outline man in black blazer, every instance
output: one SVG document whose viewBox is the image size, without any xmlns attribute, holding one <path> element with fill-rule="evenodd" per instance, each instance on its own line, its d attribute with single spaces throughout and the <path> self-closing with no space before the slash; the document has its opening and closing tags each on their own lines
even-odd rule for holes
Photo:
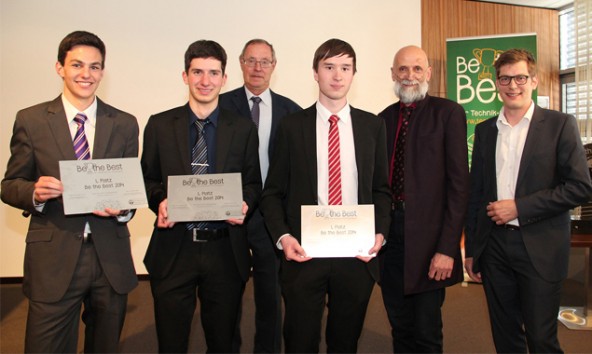
<svg viewBox="0 0 592 354">
<path fill-rule="evenodd" d="M 257 152 L 258 142 L 256 126 L 252 122 L 218 106 L 218 95 L 226 80 L 226 52 L 217 42 L 201 40 L 190 45 L 185 54 L 184 82 L 189 86 L 189 102 L 185 105 L 151 116 L 145 129 L 142 163 L 149 205 L 158 217 L 144 261 L 149 273 L 154 302 L 156 326 L 160 352 L 187 352 L 192 320 L 196 304 L 196 287 L 201 306 L 201 316 L 208 352 L 231 352 L 233 335 L 242 294 L 251 265 L 243 219 L 231 219 L 224 221 L 211 221 L 204 225 L 183 222 L 175 223 L 168 220 L 167 176 L 193 174 L 192 149 L 200 139 L 197 125 L 204 125 L 200 128 L 207 147 L 207 173 L 241 173 L 243 194 L 243 215 L 255 209 L 261 193 L 261 182 Z"/>
<path fill-rule="evenodd" d="M 328 314 L 326 334 L 327 352 L 356 352 L 370 295 L 378 275 L 378 265 L 373 256 L 380 250 L 389 229 L 391 201 L 387 179 L 386 140 L 384 123 L 374 115 L 351 107 L 346 97 L 356 70 L 356 59 L 354 50 L 347 42 L 332 38 L 320 46 L 315 53 L 313 62 L 314 76 L 319 86 L 319 99 L 315 105 L 285 118 L 278 128 L 275 151 L 273 155 L 261 203 L 261 209 L 274 243 L 284 252 L 280 276 L 285 305 L 284 335 L 286 352 L 310 353 L 319 351 L 322 313 L 328 296 Z M 306 205 L 329 205 L 331 196 L 329 178 L 329 139 L 328 134 L 330 124 L 337 125 L 339 132 L 341 191 L 342 205 L 375 204 L 375 243 L 367 247 L 368 255 L 355 258 L 310 258 L 301 245 L 301 206 Z"/>
<path fill-rule="evenodd" d="M 10 145 L 11 155 L 1 187 L 1 201 L 24 211 L 22 215 L 31 217 L 26 239 L 23 290 L 29 301 L 25 340 L 25 352 L 63 353 L 76 352 L 79 328 L 80 308 L 84 302 L 83 320 L 86 325 L 84 352 L 117 352 L 126 311 L 127 295 L 138 284 L 130 249 L 130 235 L 126 223 L 132 218 L 133 212 L 108 209 L 95 211 L 91 214 L 65 215 L 62 195 L 64 188 L 60 179 L 59 160 L 77 160 L 73 141 L 79 126 L 75 120 L 82 113 L 85 117 L 84 129 L 91 159 L 138 157 L 138 126 L 136 118 L 104 103 L 95 94 L 103 75 L 105 54 L 105 45 L 95 34 L 77 30 L 66 36 L 60 43 L 56 68 L 64 83 L 62 95 L 51 101 L 27 108 L 17 113 Z"/>
<path fill-rule="evenodd" d="M 585 155 L 576 121 L 572 116 L 538 107 L 531 99 L 532 91 L 537 88 L 536 64 L 532 55 L 524 49 L 511 49 L 501 54 L 495 63 L 497 88 L 504 104 L 499 116 L 490 119 L 476 126 L 471 172 L 471 194 L 466 227 L 466 270 L 472 279 L 483 283 L 488 305 L 494 342 L 498 352 L 524 353 L 529 352 L 562 353 L 557 337 L 557 316 L 560 299 L 561 285 L 567 274 L 570 243 L 570 209 L 590 200 L 592 187 Z"/>
<path fill-rule="evenodd" d="M 392 220 L 389 239 L 381 254 L 381 284 L 382 296 L 392 329 L 394 353 L 425 352 L 443 352 L 443 327 L 441 309 L 445 296 L 445 288 L 461 281 L 463 276 L 460 243 L 469 194 L 468 154 L 466 140 L 466 117 L 463 108 L 455 102 L 427 94 L 431 75 L 431 70 L 426 53 L 418 46 L 405 46 L 396 53 L 391 70 L 395 91 L 400 100 L 386 108 L 378 116 L 385 119 L 393 201 Z M 405 137 L 402 132 L 405 121 L 407 125 Z M 398 168 L 402 156 L 403 168 Z M 406 110 L 410 116 L 405 117 Z"/>
<path fill-rule="evenodd" d="M 288 98 L 271 91 L 269 87 L 271 77 L 277 62 L 273 46 L 268 42 L 262 39 L 252 39 L 246 43 L 239 58 L 244 81 L 244 86 L 220 95 L 220 107 L 230 110 L 244 117 L 252 118 L 257 123 L 259 140 L 259 153 L 262 181 L 266 180 L 270 157 L 273 152 L 275 136 L 280 120 L 288 114 L 301 110 L 300 106 Z M 273 245 L 271 238 L 266 228 L 259 207 L 253 213 L 247 224 L 247 237 L 253 258 L 253 266 L 252 270 L 255 302 L 255 336 L 253 352 L 277 353 L 281 351 L 281 297 L 279 283 L 279 253 Z M 237 325 L 236 341 L 240 343 L 240 326 Z M 257 97 L 259 102 L 254 103 Z"/>
</svg>

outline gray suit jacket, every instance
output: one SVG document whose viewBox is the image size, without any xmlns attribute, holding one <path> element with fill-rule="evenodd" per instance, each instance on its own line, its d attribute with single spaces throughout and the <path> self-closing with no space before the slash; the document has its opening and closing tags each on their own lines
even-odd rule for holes
<svg viewBox="0 0 592 354">
<path fill-rule="evenodd" d="M 565 278 L 567 274 L 571 233 L 569 209 L 591 200 L 592 194 L 592 185 L 585 155 L 575 117 L 558 112 L 544 109 L 536 106 L 534 111 L 521 160 L 516 187 L 515 198 L 523 240 L 533 266 L 543 278 L 549 281 L 558 281 Z M 487 203 L 497 200 L 496 163 L 496 145 L 498 130 L 496 124 L 497 116 L 479 124 L 476 128 L 471 171 L 471 194 L 465 231 L 466 235 L 466 256 L 474 258 L 474 272 L 480 272 L 480 257 L 486 246 L 494 224 L 486 214 Z"/>
<path fill-rule="evenodd" d="M 89 222 L 99 261 L 111 285 L 116 292 L 123 294 L 130 292 L 138 283 L 131 255 L 128 226 L 112 217 L 104 218 L 89 214 L 65 216 L 61 197 L 47 201 L 42 212 L 37 212 L 33 204 L 34 185 L 40 176 L 52 176 L 60 180 L 58 160 L 76 160 L 71 137 L 61 98 L 53 100 L 17 112 L 10 145 L 11 154 L 5 176 L 1 184 L 1 198 L 5 203 L 25 211 L 24 215 L 30 214 L 31 218 L 26 240 L 23 289 L 26 296 L 35 301 L 56 302 L 64 296 L 76 267 L 80 252 L 85 224 Z M 96 127 L 92 159 L 134 157 L 138 156 L 138 125 L 135 117 L 106 104 L 98 99 Z"/>
</svg>

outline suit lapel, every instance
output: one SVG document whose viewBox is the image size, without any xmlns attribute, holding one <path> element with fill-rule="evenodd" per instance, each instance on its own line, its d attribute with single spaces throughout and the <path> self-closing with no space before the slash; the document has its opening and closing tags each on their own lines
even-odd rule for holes
<svg viewBox="0 0 592 354">
<path fill-rule="evenodd" d="M 358 176 L 358 181 L 363 181 L 362 175 L 363 171 L 363 151 L 367 146 L 368 137 L 363 134 L 366 131 L 363 120 L 358 114 L 357 110 L 350 106 L 351 110 L 350 113 L 351 117 L 351 121 L 353 134 L 355 155 L 356 159 L 356 165 Z"/>
<path fill-rule="evenodd" d="M 233 103 L 237 108 L 241 115 L 247 118 L 251 117 L 250 111 L 249 104 L 247 100 L 246 92 L 244 87 L 241 87 L 236 90 L 232 97 Z"/>
<path fill-rule="evenodd" d="M 302 146 L 304 150 L 305 158 L 308 163 L 307 169 L 309 172 L 309 178 L 315 194 L 316 195 L 318 190 L 317 179 L 317 155 L 316 151 L 317 147 L 316 130 L 316 116 L 317 114 L 315 105 L 314 105 L 305 111 L 305 115 L 302 120 Z"/>
<path fill-rule="evenodd" d="M 225 165 L 234 134 L 234 126 L 233 122 L 230 117 L 225 114 L 221 109 L 218 118 L 218 125 L 216 131 L 216 173 L 222 173 L 225 169 Z"/>
<path fill-rule="evenodd" d="M 76 158 L 73 146 L 73 143 L 67 119 L 60 96 L 51 103 L 48 109 L 48 122 L 49 128 L 60 151 L 65 160 L 75 160 Z"/>
<path fill-rule="evenodd" d="M 175 145 L 180 156 L 184 164 L 185 174 L 189 175 L 193 174 L 191 166 L 192 158 L 190 154 L 188 129 L 192 129 L 189 125 L 189 111 L 190 109 L 188 104 L 175 111 L 173 119 L 172 121 L 175 138 Z"/>
<path fill-rule="evenodd" d="M 536 105 L 532 118 L 522 154 L 518 176 L 516 183 L 516 192 L 518 191 L 531 160 L 531 157 L 537 149 L 539 143 L 539 133 L 543 126 L 544 120 L 544 116 L 539 108 Z"/>
<path fill-rule="evenodd" d="M 110 139 L 112 132 L 114 124 L 113 117 L 111 113 L 103 102 L 97 98 L 97 107 L 96 124 L 94 142 L 93 146 L 93 150 L 91 156 L 93 159 L 97 159 L 104 158 L 111 139 Z"/>
<path fill-rule="evenodd" d="M 495 191 L 495 199 L 497 199 L 497 189 L 496 156 L 496 151 L 498 130 L 496 124 L 497 118 L 488 121 L 486 124 L 488 124 L 486 132 L 482 146 L 485 146 L 484 153 L 484 157 L 485 171 L 489 171 L 489 173 L 493 187 L 489 190 Z"/>
</svg>

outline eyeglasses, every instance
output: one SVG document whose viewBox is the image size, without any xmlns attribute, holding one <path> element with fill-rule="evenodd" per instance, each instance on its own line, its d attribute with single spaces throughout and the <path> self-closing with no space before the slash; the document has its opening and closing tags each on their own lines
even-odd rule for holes
<svg viewBox="0 0 592 354">
<path fill-rule="evenodd" d="M 247 59 L 242 59 L 243 64 L 244 64 L 249 67 L 255 67 L 258 62 L 262 68 L 270 68 L 274 62 L 267 59 L 257 60 L 254 58 L 249 58 Z"/>
<path fill-rule="evenodd" d="M 517 75 L 515 76 L 502 76 L 498 77 L 498 81 L 501 86 L 508 86 L 511 82 L 513 78 L 515 82 L 518 85 L 522 85 L 526 84 L 530 76 L 526 75 Z"/>
</svg>

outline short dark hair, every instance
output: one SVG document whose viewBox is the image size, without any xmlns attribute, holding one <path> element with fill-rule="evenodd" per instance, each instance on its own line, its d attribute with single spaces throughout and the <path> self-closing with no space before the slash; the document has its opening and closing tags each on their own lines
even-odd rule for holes
<svg viewBox="0 0 592 354">
<path fill-rule="evenodd" d="M 513 64 L 517 63 L 524 60 L 527 64 L 529 75 L 532 77 L 536 77 L 537 74 L 536 61 L 532 53 L 527 50 L 519 48 L 513 48 L 515 49 L 510 49 L 503 52 L 494 63 L 494 67 L 496 71 L 496 77 L 499 78 L 500 72 L 501 67 L 506 65 Z"/>
<path fill-rule="evenodd" d="M 189 45 L 189 46 L 185 53 L 185 72 L 188 72 L 192 60 L 196 58 L 213 58 L 220 61 L 221 63 L 222 74 L 224 74 L 227 61 L 227 56 L 225 51 L 221 45 L 214 41 L 208 40 L 199 40 Z"/>
<path fill-rule="evenodd" d="M 239 59 L 244 59 L 244 55 L 247 48 L 249 46 L 253 44 L 262 44 L 266 45 L 271 49 L 272 55 L 272 61 L 276 62 L 276 58 L 275 51 L 272 44 L 267 41 L 263 39 L 256 38 L 248 41 L 244 46 L 240 55 Z"/>
<path fill-rule="evenodd" d="M 105 65 L 105 59 L 106 51 L 105 46 L 102 40 L 96 35 L 92 33 L 85 31 L 74 31 L 63 38 L 59 45 L 58 54 L 57 58 L 59 63 L 63 66 L 65 65 L 65 59 L 68 53 L 73 47 L 81 45 L 94 47 L 98 49 L 102 57 L 101 65 L 103 69 Z"/>
<path fill-rule="evenodd" d="M 316 51 L 314 55 L 313 62 L 313 68 L 315 72 L 318 72 L 318 66 L 320 61 L 329 58 L 344 55 L 351 57 L 353 60 L 353 65 L 354 73 L 357 71 L 356 66 L 356 55 L 354 50 L 352 46 L 348 43 L 342 40 L 333 38 L 328 40 L 321 45 Z"/>
</svg>

